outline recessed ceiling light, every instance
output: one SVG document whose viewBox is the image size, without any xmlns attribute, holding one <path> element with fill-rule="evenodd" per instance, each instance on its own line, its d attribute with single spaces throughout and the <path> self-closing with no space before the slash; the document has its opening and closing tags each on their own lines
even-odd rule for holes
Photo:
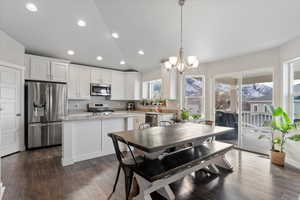
<svg viewBox="0 0 300 200">
<path fill-rule="evenodd" d="M 85 27 L 86 26 L 86 22 L 82 20 L 78 20 L 77 25 L 81 27 Z"/>
<path fill-rule="evenodd" d="M 145 54 L 143 50 L 139 50 L 138 53 L 140 55 L 144 55 Z"/>
<path fill-rule="evenodd" d="M 26 9 L 30 11 L 31 12 L 37 12 L 38 10 L 37 6 L 35 4 L 31 3 L 27 3 L 26 5 Z"/>
<path fill-rule="evenodd" d="M 100 61 L 104 59 L 100 56 L 96 56 L 98 57 L 96 58 L 99 62 Z"/>
<path fill-rule="evenodd" d="M 112 32 L 112 37 L 116 39 L 120 38 L 119 37 L 119 34 L 115 32 L 113 34 Z"/>
<path fill-rule="evenodd" d="M 120 62 L 121 65 L 125 65 L 127 63 L 123 60 L 121 61 Z"/>
<path fill-rule="evenodd" d="M 68 53 L 70 55 L 74 55 L 76 53 L 72 50 L 68 50 L 67 54 Z"/>
</svg>

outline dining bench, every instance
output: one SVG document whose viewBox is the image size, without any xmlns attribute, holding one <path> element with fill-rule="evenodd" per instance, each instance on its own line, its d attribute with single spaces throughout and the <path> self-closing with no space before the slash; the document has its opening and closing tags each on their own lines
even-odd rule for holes
<svg viewBox="0 0 300 200">
<path fill-rule="evenodd" d="M 217 170 L 216 165 L 222 167 L 226 166 L 226 169 L 232 170 L 232 167 L 226 161 L 224 158 L 225 154 L 233 148 L 233 145 L 225 143 L 215 141 L 211 143 L 205 143 L 198 146 L 189 148 L 183 151 L 167 156 L 162 159 L 154 159 L 154 160 L 145 158 L 143 162 L 136 166 L 132 168 L 134 175 L 137 179 L 140 188 L 140 192 L 138 196 L 133 199 L 137 199 L 151 200 L 150 194 L 155 191 L 159 193 L 167 199 L 175 199 L 174 194 L 168 185 L 194 172 L 196 172 L 202 169 L 211 167 Z"/>
</svg>

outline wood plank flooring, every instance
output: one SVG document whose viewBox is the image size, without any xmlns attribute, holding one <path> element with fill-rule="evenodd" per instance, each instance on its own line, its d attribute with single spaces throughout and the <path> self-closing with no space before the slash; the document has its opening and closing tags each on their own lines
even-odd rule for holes
<svg viewBox="0 0 300 200">
<path fill-rule="evenodd" d="M 117 169 L 117 162 L 114 156 L 109 156 L 82 162 L 68 167 L 62 167 L 60 163 L 61 155 L 61 149 L 59 147 L 23 152 L 3 158 L 2 172 L 4 185 L 7 187 L 4 196 L 4 200 L 105 200 L 111 192 L 113 185 Z M 276 166 L 272 166 L 267 158 L 251 153 L 234 150 L 228 154 L 229 159 L 234 167 L 234 172 L 230 173 L 222 170 L 222 176 L 205 176 L 196 178 L 193 174 L 171 185 L 171 187 L 176 195 L 176 200 L 284 200 L 298 200 L 300 193 L 300 171 L 289 167 L 281 168 Z M 112 199 L 125 199 L 124 190 L 124 179 L 121 175 L 116 193 Z M 157 194 L 153 194 L 153 200 L 164 200 Z"/>
</svg>

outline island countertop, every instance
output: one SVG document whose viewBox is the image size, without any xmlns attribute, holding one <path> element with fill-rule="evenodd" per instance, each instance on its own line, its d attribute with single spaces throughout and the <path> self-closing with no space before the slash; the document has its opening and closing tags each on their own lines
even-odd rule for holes
<svg viewBox="0 0 300 200">
<path fill-rule="evenodd" d="M 120 111 L 116 111 L 118 112 L 108 113 L 110 114 L 98 113 L 95 114 L 91 113 L 86 113 L 88 112 L 83 113 L 71 114 L 67 116 L 61 118 L 61 120 L 66 122 L 69 121 L 73 121 L 92 120 L 98 120 L 116 118 L 122 118 L 145 116 L 145 113 L 134 112 Z"/>
</svg>

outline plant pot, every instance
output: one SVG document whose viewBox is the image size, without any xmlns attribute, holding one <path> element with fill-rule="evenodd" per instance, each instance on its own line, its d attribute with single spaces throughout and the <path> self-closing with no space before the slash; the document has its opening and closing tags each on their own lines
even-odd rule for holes
<svg viewBox="0 0 300 200">
<path fill-rule="evenodd" d="M 285 158 L 286 154 L 283 152 L 278 152 L 272 151 L 271 154 L 271 160 L 272 164 L 279 165 L 277 166 L 281 166 L 283 167 L 285 162 Z"/>
</svg>

